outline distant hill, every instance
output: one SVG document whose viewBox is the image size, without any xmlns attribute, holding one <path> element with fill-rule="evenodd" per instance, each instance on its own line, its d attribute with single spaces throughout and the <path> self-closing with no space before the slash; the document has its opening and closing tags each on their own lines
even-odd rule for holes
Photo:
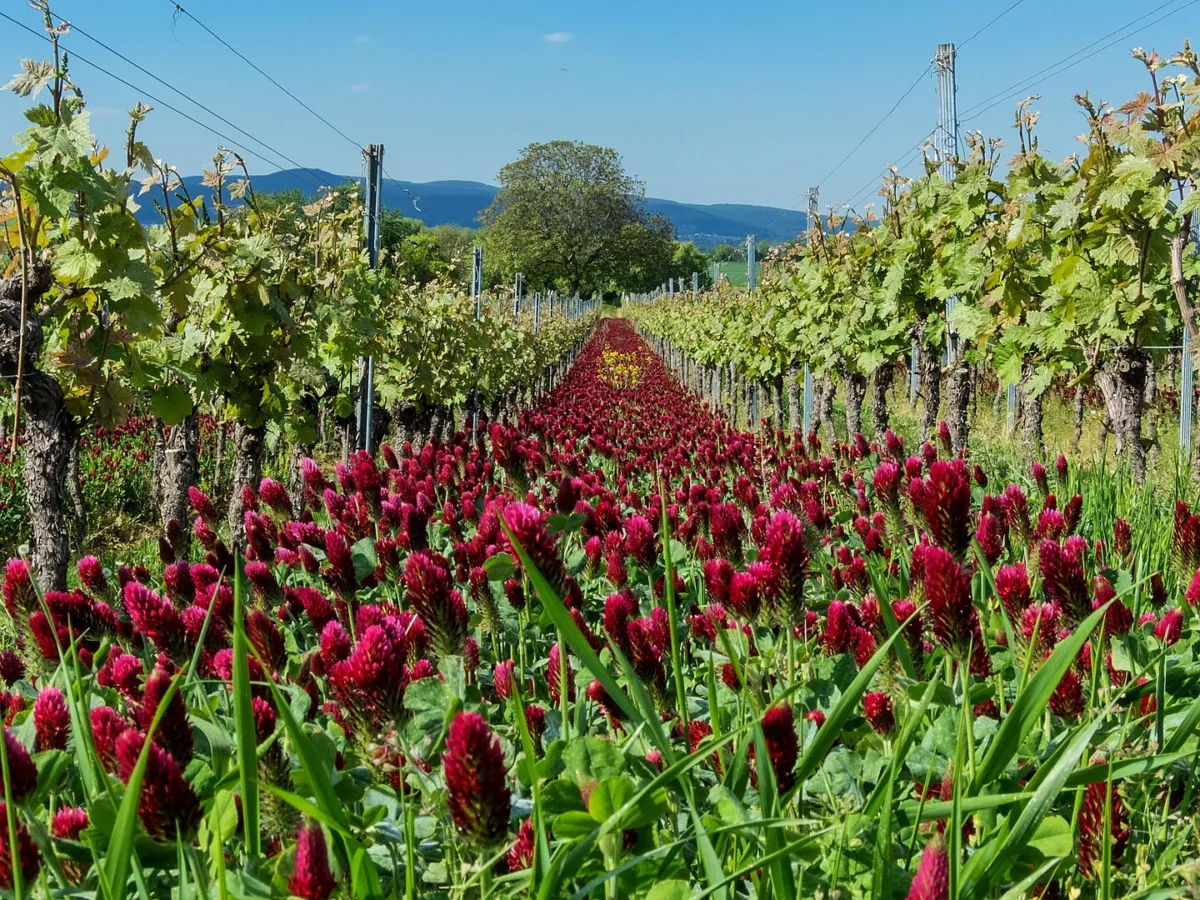
<svg viewBox="0 0 1200 900">
<path fill-rule="evenodd" d="M 661 213 L 673 223 L 679 239 L 693 242 L 704 250 L 721 243 L 740 244 L 750 234 L 772 243 L 792 239 L 806 228 L 805 212 L 759 206 L 732 204 L 700 205 L 648 197 L 645 204 L 648 213 Z M 383 190 L 383 202 L 386 207 L 400 210 L 404 215 L 422 220 L 428 225 L 449 224 L 472 228 L 478 227 L 478 213 L 491 202 L 497 191 L 495 186 L 479 182 L 450 180 L 418 183 L 385 179 Z M 336 174 L 320 170 L 301 170 L 291 169 L 253 177 L 254 189 L 262 194 L 297 188 L 307 195 L 313 193 L 311 182 L 318 181 L 323 185 L 336 186 L 362 177 Z M 207 195 L 211 192 L 202 186 L 200 175 L 182 179 L 192 196 Z M 147 199 L 138 215 L 148 222 L 158 218 L 154 209 Z"/>
</svg>

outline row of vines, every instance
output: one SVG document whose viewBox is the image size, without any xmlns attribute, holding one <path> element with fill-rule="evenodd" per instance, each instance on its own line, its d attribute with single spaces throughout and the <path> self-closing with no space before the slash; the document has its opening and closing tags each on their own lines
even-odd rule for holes
<svg viewBox="0 0 1200 900">
<path fill-rule="evenodd" d="M 0 280 L 0 375 L 11 388 L 16 423 L 6 421 L 6 459 L 19 454 L 33 567 L 46 590 L 66 587 L 72 513 L 81 508 L 80 449 L 101 429 L 119 429 L 135 414 L 150 421 L 153 480 L 160 522 L 178 554 L 187 552 L 187 489 L 200 479 L 201 414 L 214 417 L 225 449 L 229 524 L 235 544 L 243 540 L 242 487 L 259 484 L 268 431 L 290 448 L 293 489 L 301 485 L 299 461 L 312 452 L 319 430 L 341 432 L 344 456 L 350 448 L 363 358 L 376 358 L 376 431 L 420 441 L 452 427 L 454 410 L 471 402 L 484 417 L 541 385 L 548 365 L 560 363 L 585 336 L 591 317 L 515 315 L 511 298 L 495 297 L 477 305 L 448 282 L 416 287 L 388 260 L 373 270 L 364 251 L 363 209 L 356 188 L 330 189 L 307 204 L 257 196 L 241 158 L 221 149 L 203 179 L 211 199 L 190 197 L 175 168 L 156 158 L 137 135 L 151 108 L 139 104 L 131 111 L 127 140 L 115 160 L 92 136 L 86 101 L 71 75 L 48 10 L 45 23 L 55 45 L 51 61 L 27 60 L 7 88 L 35 100 L 16 151 L 0 159 L 3 276 Z M 144 227 L 135 213 L 153 203 L 162 223 Z"/>
<path fill-rule="evenodd" d="M 807 363 L 817 382 L 813 395 L 814 422 L 828 421 L 836 388 L 843 386 L 848 432 L 859 431 L 868 385 L 872 385 L 871 424 L 878 437 L 889 427 L 889 400 L 898 368 L 916 356 L 923 405 L 922 438 L 931 437 L 944 399 L 945 418 L 955 451 L 968 445 L 975 380 L 982 371 L 1019 388 L 1020 432 L 1030 451 L 1043 454 L 1043 399 L 1050 385 L 1067 383 L 1081 400 L 1088 385 L 1099 389 L 1105 424 L 1139 480 L 1146 476 L 1143 410 L 1163 361 L 1163 348 L 1177 345 L 1185 327 L 1196 342 L 1195 289 L 1200 272 L 1192 230 L 1200 204 L 1200 63 L 1188 44 L 1170 59 L 1139 50 L 1133 54 L 1146 68 L 1148 89 L 1117 108 L 1077 95 L 1087 126 L 1083 150 L 1059 163 L 1041 154 L 1035 130 L 1039 118 L 1029 98 L 1015 113 L 1016 152 L 1003 168 L 1005 141 L 968 134 L 963 154 L 946 161 L 927 151 L 923 174 L 911 179 L 892 169 L 882 185 L 880 210 L 834 211 L 812 226 L 802 241 L 766 260 L 759 288 L 749 298 L 725 285 L 695 301 L 688 294 L 630 310 L 639 325 L 690 363 L 693 386 L 731 397 L 734 383 L 762 385 L 772 397 L 777 426 L 781 424 L 783 398 L 790 398 L 790 425 L 797 426 L 800 367 Z M 945 161 L 953 172 L 949 181 L 941 175 Z"/>
</svg>

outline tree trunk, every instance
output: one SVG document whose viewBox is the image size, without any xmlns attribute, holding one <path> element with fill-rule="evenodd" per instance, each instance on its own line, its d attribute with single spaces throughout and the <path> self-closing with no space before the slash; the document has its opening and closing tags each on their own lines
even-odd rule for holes
<svg viewBox="0 0 1200 900">
<path fill-rule="evenodd" d="M 979 392 L 979 386 L 981 382 L 980 371 L 978 366 L 971 366 L 970 389 L 971 400 L 970 409 L 970 415 L 972 423 L 978 416 Z"/>
<path fill-rule="evenodd" d="M 348 464 L 351 453 L 355 447 L 355 423 L 353 418 L 339 420 L 337 428 L 340 440 L 340 456 L 343 464 Z"/>
<path fill-rule="evenodd" d="M 771 385 L 772 417 L 772 428 L 777 429 L 783 429 L 783 375 L 777 375 L 772 378 Z"/>
<path fill-rule="evenodd" d="M 811 432 L 815 433 L 819 433 L 824 422 L 824 410 L 825 378 L 813 378 L 813 393 L 814 393 L 810 427 Z"/>
<path fill-rule="evenodd" d="M 736 391 L 735 371 L 732 363 L 725 365 L 724 380 L 724 387 L 726 414 L 732 427 L 736 427 L 737 398 Z"/>
<path fill-rule="evenodd" d="M 1084 403 L 1085 389 L 1082 383 L 1076 386 L 1074 393 L 1073 405 L 1074 421 L 1071 447 L 1073 456 L 1078 454 L 1082 437 L 1084 422 Z"/>
<path fill-rule="evenodd" d="M 1160 455 L 1160 450 L 1158 438 L 1156 401 L 1157 401 L 1157 366 L 1153 353 L 1148 353 L 1146 359 L 1146 370 L 1143 400 L 1145 411 L 1145 425 L 1146 437 L 1149 448 L 1148 454 L 1150 467 L 1156 466 Z"/>
<path fill-rule="evenodd" d="M 234 447 L 231 488 L 228 515 L 231 543 L 239 551 L 245 550 L 246 541 L 242 500 L 242 490 L 245 485 L 256 489 L 261 481 L 265 439 L 265 426 L 248 426 L 238 422 L 234 427 L 233 439 Z"/>
<path fill-rule="evenodd" d="M 293 506 L 293 510 L 297 520 L 305 509 L 304 490 L 305 484 L 302 467 L 303 459 L 311 457 L 314 449 L 312 445 L 298 443 L 291 446 L 289 458 L 287 490 Z"/>
<path fill-rule="evenodd" d="M 419 399 L 415 401 L 406 401 L 392 405 L 392 442 L 397 453 L 401 452 L 406 441 L 411 443 L 414 451 L 418 451 L 428 439 L 431 410 Z"/>
<path fill-rule="evenodd" d="M 45 373 L 34 371 L 23 373 L 24 439 L 24 471 L 31 528 L 31 562 L 41 590 L 65 590 L 70 553 L 66 514 L 66 479 L 72 445 L 76 443 L 79 427 L 66 408 L 63 392 L 57 382 Z"/>
<path fill-rule="evenodd" d="M 69 449 L 66 488 L 72 511 L 69 527 L 71 538 L 71 548 L 80 553 L 84 549 L 88 530 L 87 513 L 82 490 L 80 465 L 81 435 L 78 429 Z"/>
<path fill-rule="evenodd" d="M 1106 412 L 1101 419 L 1098 435 L 1098 441 L 1101 457 L 1106 459 L 1107 453 L 1107 444 L 1109 435 L 1112 428 L 1111 422 Z"/>
<path fill-rule="evenodd" d="M 20 395 L 24 429 L 24 478 L 31 533 L 31 564 L 41 590 L 65 590 L 70 553 L 66 514 L 66 478 L 71 450 L 80 428 L 66 408 L 63 389 L 53 377 L 37 369 L 44 341 L 43 325 L 36 312 L 54 280 L 49 264 L 26 258 L 25 272 L 18 264 L 16 274 L 0 280 L 0 376 L 11 382 Z"/>
<path fill-rule="evenodd" d="M 821 418 L 826 434 L 826 438 L 830 445 L 836 442 L 836 436 L 833 419 L 833 403 L 836 391 L 836 383 L 828 374 L 822 383 L 820 395 L 821 409 Z"/>
<path fill-rule="evenodd" d="M 802 367 L 794 362 L 788 366 L 787 375 L 788 430 L 793 433 L 799 431 L 802 426 L 802 400 L 803 387 L 800 382 L 802 375 Z"/>
<path fill-rule="evenodd" d="M 1105 405 L 1122 453 L 1127 454 L 1132 473 L 1137 484 L 1145 483 L 1146 461 L 1144 448 L 1141 442 L 1141 431 L 1147 370 L 1145 354 L 1138 348 L 1123 344 L 1115 349 L 1109 365 L 1096 373 L 1096 379 L 1104 397 Z"/>
<path fill-rule="evenodd" d="M 867 377 L 859 372 L 848 372 L 845 378 L 845 418 L 847 429 L 847 440 L 853 440 L 854 436 L 862 431 L 862 406 L 866 395 L 867 385 Z"/>
<path fill-rule="evenodd" d="M 227 434 L 227 423 L 218 420 L 216 443 L 214 455 L 214 470 L 212 482 L 209 492 L 214 503 L 219 502 L 222 496 L 222 472 Z"/>
<path fill-rule="evenodd" d="M 165 533 L 175 533 L 179 540 L 174 547 L 177 559 L 187 559 L 192 531 L 187 527 L 190 502 L 187 489 L 199 483 L 199 414 L 193 411 L 183 421 L 171 428 L 166 436 L 163 473 L 160 502 L 160 519 Z M 169 526 L 173 520 L 181 527 L 172 530 Z"/>
<path fill-rule="evenodd" d="M 877 441 L 882 441 L 890 425 L 889 416 L 889 395 L 894 383 L 895 367 L 891 362 L 885 362 L 874 371 L 872 381 L 872 392 L 870 406 L 870 413 L 873 435 Z"/>
<path fill-rule="evenodd" d="M 1021 380 L 1018 390 L 1020 395 L 1019 418 L 1021 441 L 1027 453 L 1040 460 L 1045 454 L 1043 423 L 1044 417 L 1044 392 L 1034 396 L 1030 394 L 1028 385 L 1036 371 L 1036 367 L 1030 360 L 1023 361 Z"/>
<path fill-rule="evenodd" d="M 151 473 L 149 491 L 151 508 L 161 509 L 163 498 L 163 481 L 166 457 L 165 425 L 160 421 L 156 421 L 154 427 L 155 436 L 151 453 Z"/>
<path fill-rule="evenodd" d="M 446 443 L 448 433 L 453 434 L 454 418 L 453 408 L 442 405 L 435 405 L 432 410 L 429 424 L 430 430 L 429 441 L 435 440 L 440 443 Z"/>
<path fill-rule="evenodd" d="M 955 354 L 947 378 L 947 422 L 950 432 L 952 452 L 957 456 L 965 452 L 969 440 L 971 385 L 971 369 L 960 347 Z"/>
<path fill-rule="evenodd" d="M 941 372 L 940 351 L 935 347 L 925 344 L 919 347 L 920 377 L 920 386 L 923 397 L 923 407 L 921 421 L 921 439 L 923 443 L 936 437 L 937 425 L 940 403 Z"/>
<path fill-rule="evenodd" d="M 1192 478 L 1193 482 L 1200 482 L 1200 429 L 1193 418 L 1191 456 Z M 1194 396 L 1186 399 L 1190 401 L 1194 400 Z M 1193 416 L 1195 413 L 1195 407 L 1193 407 Z"/>
</svg>

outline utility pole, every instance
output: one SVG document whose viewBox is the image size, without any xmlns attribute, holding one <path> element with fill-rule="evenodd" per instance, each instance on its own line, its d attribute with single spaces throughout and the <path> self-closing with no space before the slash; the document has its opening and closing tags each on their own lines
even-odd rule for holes
<svg viewBox="0 0 1200 900">
<path fill-rule="evenodd" d="M 806 359 L 804 367 L 803 408 L 802 435 L 807 436 L 810 431 L 814 404 L 814 388 L 810 364 Z M 819 210 L 819 185 L 809 188 L 808 195 L 808 224 L 810 229 L 815 227 L 818 231 L 822 227 Z"/>
<path fill-rule="evenodd" d="M 756 288 L 756 238 L 752 235 L 747 238 L 746 248 L 747 258 L 747 268 L 748 290 L 752 293 Z"/>
<path fill-rule="evenodd" d="M 937 44 L 935 60 L 939 104 L 938 139 L 936 143 L 940 157 L 940 174 L 945 182 L 950 183 L 955 177 L 955 159 L 959 153 L 956 89 L 956 49 L 953 43 Z M 949 318 L 958 300 L 951 296 L 945 302 L 947 321 L 947 341 L 945 365 L 951 365 L 958 352 L 958 342 L 951 330 Z"/>
<path fill-rule="evenodd" d="M 519 315 L 524 288 L 524 278 L 522 273 L 518 272 L 515 277 L 514 288 L 514 318 Z"/>
<path fill-rule="evenodd" d="M 369 263 L 372 269 L 377 269 L 380 249 L 380 235 L 379 222 L 382 205 L 382 161 L 384 148 L 382 144 L 369 144 L 365 152 L 367 173 L 365 196 L 364 222 Z M 363 360 L 359 388 L 359 401 L 357 421 L 357 447 L 372 453 L 374 375 L 374 360 L 369 356 Z"/>
</svg>

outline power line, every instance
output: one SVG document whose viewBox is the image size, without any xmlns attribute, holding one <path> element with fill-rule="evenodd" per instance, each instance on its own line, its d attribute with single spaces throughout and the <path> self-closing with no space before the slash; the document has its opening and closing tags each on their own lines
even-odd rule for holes
<svg viewBox="0 0 1200 900">
<path fill-rule="evenodd" d="M 71 58 L 90 66 L 157 104 L 177 114 L 214 135 L 223 142 L 241 150 L 249 156 L 263 161 L 277 169 L 285 168 L 277 161 L 263 154 L 250 149 L 177 107 L 155 96 L 111 71 L 76 52 L 71 50 Z M 50 38 L 1 11 L 0 16 L 33 35 L 48 42 L 52 43 Z M 320 185 L 313 185 L 319 189 Z"/>
<path fill-rule="evenodd" d="M 69 21 L 59 16 L 60 22 L 68 25 L 71 29 L 119 58 L 139 71 L 161 84 L 236 131 L 292 165 L 296 169 L 304 171 L 316 177 L 318 184 L 322 179 L 318 172 L 297 162 L 281 151 L 232 122 L 219 113 L 189 95 L 161 77 L 148 70 L 122 53 L 85 31 L 74 22 Z"/>
<path fill-rule="evenodd" d="M 1195 4 L 1200 0 L 1189 0 L 1150 23 L 1138 26 L 1146 19 L 1181 1 L 1169 0 L 1108 33 L 1060 60 L 1047 66 L 1024 79 L 965 110 L 960 116 L 960 125 L 976 118 L 1012 96 L 1039 84 L 1069 69 L 1126 39 L 1136 32 L 1159 22 Z M 1017 0 L 958 46 L 959 50 L 1025 0 Z M 850 205 L 857 203 L 865 192 L 870 190 L 873 183 L 853 195 Z M 1122 36 L 1093 50 L 1099 44 L 1118 34 Z"/>
<path fill-rule="evenodd" d="M 932 66 L 932 60 L 925 67 L 909 87 L 888 111 L 844 157 L 839 163 L 817 182 L 818 186 L 822 184 L 838 171 L 877 130 L 881 127 L 916 88 L 929 72 Z"/>
<path fill-rule="evenodd" d="M 167 0 L 175 11 L 176 18 L 181 15 L 188 17 L 213 38 L 296 103 L 339 136 L 362 152 L 366 152 L 364 145 L 350 137 L 344 132 L 238 50 L 188 10 L 174 0 Z M 412 201 L 415 209 L 419 212 L 424 212 L 419 205 L 419 199 L 406 189 L 402 188 Z M 397 181 L 384 166 L 382 170 L 385 180 Z"/>
<path fill-rule="evenodd" d="M 843 167 L 863 145 L 896 111 L 899 107 L 911 94 L 930 71 L 933 64 L 932 59 L 908 88 L 888 111 L 846 155 L 823 177 L 816 183 L 819 187 Z M 974 40 L 1014 9 L 1022 4 L 1026 0 L 1016 0 L 981 27 L 958 46 L 959 50 Z M 801 198 L 791 207 L 766 226 L 768 229 L 789 213 L 797 209 L 805 198 Z M 928 136 L 922 139 L 922 144 L 927 140 Z"/>
<path fill-rule="evenodd" d="M 932 60 L 925 67 L 909 87 L 885 114 L 872 127 L 862 139 L 823 177 L 816 183 L 818 187 L 844 166 L 863 145 L 891 116 L 916 88 L 929 72 L 932 65 Z M 789 214 L 797 209 L 807 199 L 807 194 L 799 199 L 789 208 L 781 213 L 762 230 L 768 230 Z"/>
<path fill-rule="evenodd" d="M 931 137 L 936 133 L 938 128 L 934 128 L 902 156 L 894 166 L 897 171 L 901 171 L 909 165 L 914 159 L 916 154 L 922 151 Z M 877 184 L 878 174 L 851 195 L 851 199 L 845 204 L 848 208 L 852 208 L 863 200 Z M 885 166 L 884 173 L 889 170 Z"/>
<path fill-rule="evenodd" d="M 963 111 L 961 121 L 973 119 L 1013 96 L 1068 70 L 1107 49 L 1127 39 L 1135 33 L 1159 22 L 1195 4 L 1198 0 L 1189 0 L 1183 6 L 1179 6 L 1152 22 L 1139 26 L 1142 21 L 1175 4 L 1181 0 L 1170 0 L 1130 21 L 1057 61 Z M 1119 34 L 1116 39 L 1093 50 L 1099 44 Z"/>
<path fill-rule="evenodd" d="M 1025 0 L 1017 0 L 1015 1 L 964 41 L 957 45 L 957 49 L 960 50 L 1005 16 L 1014 9 L 1022 4 Z"/>
<path fill-rule="evenodd" d="M 976 118 L 1014 95 L 1052 78 L 1126 40 L 1134 34 L 1194 5 L 1200 0 L 1190 0 L 1182 5 L 1170 10 L 1152 22 L 1141 24 L 1145 20 L 1181 1 L 1169 0 L 1164 3 L 1128 22 L 1061 59 L 1043 68 L 1024 79 L 964 111 L 965 118 L 960 118 L 960 124 Z M 1018 0 L 961 45 L 972 40 L 1023 1 Z M 854 194 L 848 205 L 853 208 L 874 185 L 873 181 Z M 905 158 L 912 156 L 914 151 L 923 146 L 928 137 L 906 154 Z M 896 166 L 898 171 L 909 164 L 902 162 Z M 1119 34 L 1120 36 L 1101 46 L 1097 46 Z M 935 128 L 931 135 L 939 129 Z"/>
<path fill-rule="evenodd" d="M 365 151 L 364 145 L 352 139 L 328 120 L 276 80 L 191 13 L 175 0 L 168 0 L 174 9 L 177 16 L 182 15 L 187 16 L 212 37 L 270 82 L 281 91 L 341 137 L 361 151 Z"/>
</svg>

